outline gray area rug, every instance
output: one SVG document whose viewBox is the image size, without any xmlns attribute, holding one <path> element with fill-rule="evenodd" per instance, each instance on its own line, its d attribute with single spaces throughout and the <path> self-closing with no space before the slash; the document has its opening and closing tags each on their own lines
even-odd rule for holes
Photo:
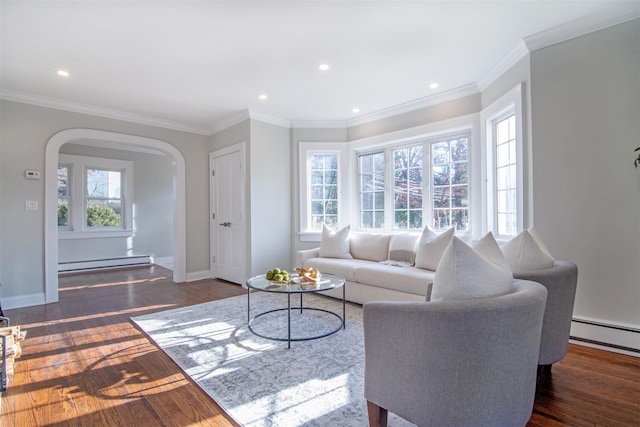
<svg viewBox="0 0 640 427">
<path fill-rule="evenodd" d="M 346 328 L 330 336 L 310 341 L 295 341 L 288 350 L 287 343 L 261 338 L 252 333 L 247 326 L 247 296 L 240 296 L 212 302 L 135 317 L 133 321 L 236 421 L 243 426 L 368 426 L 366 403 L 364 396 L 364 352 L 361 306 L 346 304 Z M 297 310 L 292 310 L 292 337 L 297 338 L 322 334 L 335 329 L 341 323 L 337 318 L 324 312 L 305 310 L 302 314 Z M 251 326 L 258 334 L 287 338 L 287 312 L 279 311 L 257 318 Z M 272 309 L 287 307 L 286 295 L 259 292 L 251 295 L 251 316 Z M 342 313 L 341 301 L 307 293 L 304 297 L 304 305 Z M 410 426 L 414 425 L 390 413 L 389 426 Z M 299 298 L 292 296 L 292 305 L 299 304 Z"/>
</svg>

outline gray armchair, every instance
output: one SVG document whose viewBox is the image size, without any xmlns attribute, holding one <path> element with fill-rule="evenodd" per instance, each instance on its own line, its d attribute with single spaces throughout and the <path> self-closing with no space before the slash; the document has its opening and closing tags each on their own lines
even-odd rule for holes
<svg viewBox="0 0 640 427">
<path fill-rule="evenodd" d="M 535 396 L 538 355 L 544 310 L 547 292 L 541 284 L 517 279 L 510 294 L 489 298 L 435 302 L 370 302 L 363 306 L 365 347 L 365 393 L 371 426 L 386 426 L 388 410 L 420 426 L 493 426 L 525 426 L 531 415 Z"/>
<path fill-rule="evenodd" d="M 530 280 L 540 283 L 547 288 L 548 293 L 542 331 L 538 364 L 550 371 L 552 364 L 563 359 L 567 353 L 576 290 L 577 286 L 578 268 L 574 263 L 566 261 L 555 261 L 553 267 L 542 270 L 528 272 L 514 273 L 514 279 Z"/>
</svg>

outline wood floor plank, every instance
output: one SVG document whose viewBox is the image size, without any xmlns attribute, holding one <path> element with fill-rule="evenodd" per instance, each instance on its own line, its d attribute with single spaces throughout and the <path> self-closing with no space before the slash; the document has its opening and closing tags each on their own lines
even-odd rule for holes
<svg viewBox="0 0 640 427">
<path fill-rule="evenodd" d="M 133 316 L 246 294 L 242 286 L 210 279 L 180 284 L 172 283 L 170 270 L 155 266 L 91 273 L 77 273 L 59 277 L 60 299 L 58 303 L 5 311 L 12 321 L 28 331 L 21 358 L 17 359 L 15 371 L 1 400 L 0 426 L 44 426 L 48 427 L 87 426 L 189 426 L 228 427 L 236 425 L 211 398 L 189 379 L 171 359 L 154 345 L 129 319 Z M 543 378 L 528 427 L 591 426 L 640 426 L 640 358 L 570 344 L 567 356 L 553 366 L 551 376 Z"/>
</svg>

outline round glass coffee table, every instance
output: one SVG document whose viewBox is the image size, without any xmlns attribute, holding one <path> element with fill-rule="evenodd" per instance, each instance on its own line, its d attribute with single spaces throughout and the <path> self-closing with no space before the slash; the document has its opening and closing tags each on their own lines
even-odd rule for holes
<svg viewBox="0 0 640 427">
<path fill-rule="evenodd" d="M 286 341 L 289 349 L 292 341 L 306 341 L 325 337 L 333 334 L 346 327 L 345 320 L 345 279 L 341 276 L 329 273 L 320 273 L 320 278 L 317 283 L 300 283 L 299 279 L 295 274 L 291 275 L 292 281 L 285 284 L 279 284 L 267 280 L 264 275 L 255 276 L 246 281 L 247 289 L 247 310 L 248 328 L 254 334 L 263 338 L 279 341 Z M 291 338 L 291 314 L 292 310 L 299 310 L 301 314 L 305 311 L 314 311 L 327 313 L 336 317 L 339 321 L 338 327 L 327 332 L 317 335 Z M 303 294 L 314 293 L 340 288 L 341 286 L 343 290 L 342 295 L 342 314 L 320 308 L 308 307 L 303 305 Z M 256 332 L 252 327 L 252 323 L 257 319 L 268 314 L 283 311 L 287 311 L 287 337 L 272 336 Z M 279 293 L 287 295 L 287 307 L 268 310 L 251 317 L 251 290 L 263 292 Z M 292 307 L 291 302 L 292 295 L 299 294 L 299 305 Z"/>
</svg>

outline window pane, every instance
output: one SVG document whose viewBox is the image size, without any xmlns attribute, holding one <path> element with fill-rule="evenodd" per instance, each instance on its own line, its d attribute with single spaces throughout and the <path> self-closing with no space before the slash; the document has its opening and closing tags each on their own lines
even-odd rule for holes
<svg viewBox="0 0 640 427">
<path fill-rule="evenodd" d="M 432 188 L 433 225 L 436 230 L 445 230 L 453 225 L 458 230 L 467 231 L 469 222 L 468 220 L 469 192 L 469 138 L 465 136 L 432 143 Z"/>
<path fill-rule="evenodd" d="M 89 227 L 120 227 L 122 223 L 121 221 L 122 205 L 120 200 L 87 199 L 87 221 L 86 225 Z"/>
<path fill-rule="evenodd" d="M 384 225 L 384 207 L 385 193 L 384 195 L 385 175 L 384 171 L 385 158 L 384 151 L 378 153 L 368 154 L 359 156 L 359 166 L 360 198 L 361 202 L 360 207 L 361 227 L 366 228 L 382 228 Z"/>
<path fill-rule="evenodd" d="M 117 171 L 113 171 L 93 169 L 87 169 L 86 173 L 87 183 L 87 197 L 104 198 L 120 198 L 121 180 L 121 172 Z"/>
<path fill-rule="evenodd" d="M 58 227 L 68 228 L 70 224 L 69 219 L 69 202 L 70 198 L 69 189 L 70 169 L 69 166 L 59 166 L 57 174 L 58 208 L 57 206 Z"/>
<path fill-rule="evenodd" d="M 395 200 L 394 211 L 394 228 L 406 229 L 412 226 L 409 218 L 411 214 L 410 209 L 422 210 L 422 191 L 423 145 L 417 145 L 393 150 L 394 166 L 394 196 Z"/>
<path fill-rule="evenodd" d="M 516 129 L 515 114 L 508 117 L 494 124 L 494 129 L 496 137 L 495 146 L 496 165 L 495 176 L 495 186 L 494 193 L 495 197 L 496 225 L 496 230 L 498 235 L 511 236 L 516 234 L 517 220 L 517 164 L 516 141 Z"/>
<path fill-rule="evenodd" d="M 414 229 L 419 229 L 423 228 L 422 215 L 422 210 L 413 210 L 409 211 L 409 228 Z"/>
<path fill-rule="evenodd" d="M 311 167 L 309 174 L 309 180 L 311 184 L 310 206 L 311 218 L 311 229 L 316 230 L 321 229 L 323 223 L 331 226 L 337 224 L 338 208 L 338 173 L 337 169 L 338 159 L 338 154 L 313 154 L 308 156 L 308 163 Z"/>
</svg>

